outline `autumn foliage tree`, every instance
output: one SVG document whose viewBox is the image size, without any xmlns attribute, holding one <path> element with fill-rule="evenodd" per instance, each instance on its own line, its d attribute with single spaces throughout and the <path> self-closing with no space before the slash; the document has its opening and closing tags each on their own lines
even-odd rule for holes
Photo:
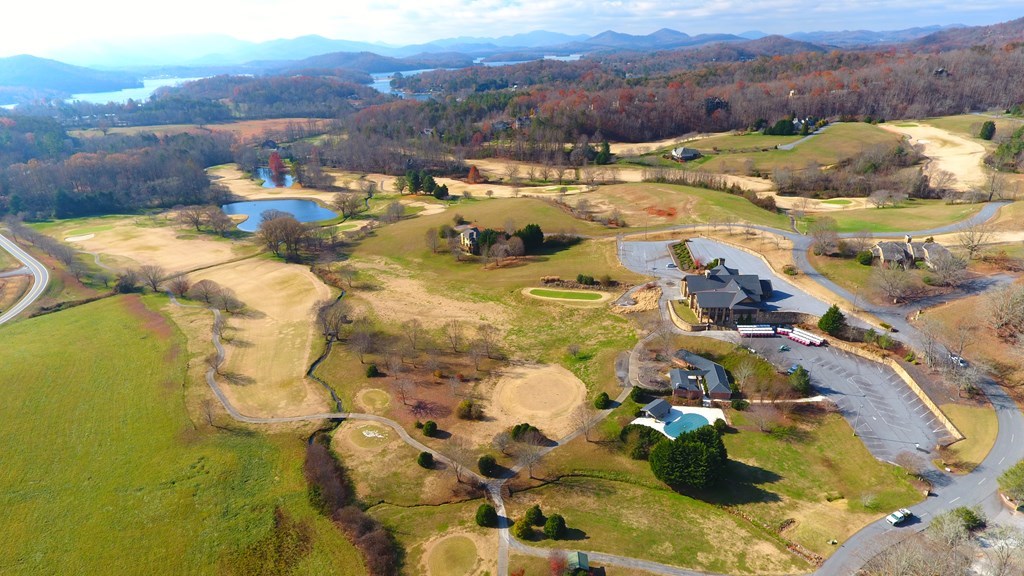
<svg viewBox="0 0 1024 576">
<path fill-rule="evenodd" d="M 283 174 L 287 170 L 285 165 L 278 152 L 274 150 L 270 155 L 268 162 L 268 166 L 273 176 L 277 177 Z"/>
<path fill-rule="evenodd" d="M 470 166 L 468 175 L 467 179 L 467 183 L 474 184 L 483 182 L 483 179 L 475 165 Z"/>
</svg>

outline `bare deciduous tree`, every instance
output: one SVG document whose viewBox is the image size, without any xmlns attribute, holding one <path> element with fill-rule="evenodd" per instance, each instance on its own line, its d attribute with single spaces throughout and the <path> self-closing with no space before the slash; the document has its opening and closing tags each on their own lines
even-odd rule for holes
<svg viewBox="0 0 1024 576">
<path fill-rule="evenodd" d="M 213 281 L 208 279 L 204 279 L 197 282 L 189 288 L 187 294 L 188 298 L 201 301 L 207 304 L 211 304 L 216 295 L 220 293 L 221 289 L 220 285 Z"/>
<path fill-rule="evenodd" d="M 584 437 L 587 442 L 591 442 L 590 433 L 593 427 L 596 413 L 587 402 L 578 405 L 572 413 L 572 421 L 574 428 L 583 432 Z"/>
<path fill-rule="evenodd" d="M 206 207 L 197 205 L 180 208 L 177 213 L 178 222 L 185 226 L 193 226 L 196 231 L 201 231 L 201 227 L 205 220 L 206 216 Z"/>
<path fill-rule="evenodd" d="M 446 337 L 452 348 L 453 352 L 458 352 L 464 340 L 464 333 L 462 321 L 456 319 L 452 319 L 445 323 L 442 329 L 445 337 Z"/>
<path fill-rule="evenodd" d="M 516 445 L 516 459 L 517 465 L 521 468 L 526 468 L 531 479 L 534 479 L 534 467 L 539 462 L 542 457 L 544 449 L 541 443 L 543 439 L 532 437 L 534 433 L 530 433 L 520 442 Z"/>
<path fill-rule="evenodd" d="M 172 294 L 178 297 L 184 297 L 191 287 L 191 280 L 183 273 L 177 273 L 167 281 L 167 288 Z"/>
<path fill-rule="evenodd" d="M 492 446 L 501 453 L 506 456 L 510 455 L 510 450 L 515 444 L 509 432 L 506 430 L 496 434 L 492 442 Z"/>
<path fill-rule="evenodd" d="M 328 342 L 340 340 L 343 328 L 348 322 L 348 307 L 343 300 L 337 299 L 327 299 L 316 303 L 314 306 L 316 323 L 320 332 Z"/>
<path fill-rule="evenodd" d="M 981 250 L 984 245 L 989 241 L 992 236 L 993 232 L 991 225 L 986 222 L 980 222 L 963 228 L 956 236 L 958 244 L 967 252 L 968 260 L 973 259 Z"/>
<path fill-rule="evenodd" d="M 357 353 L 361 364 L 365 364 L 365 355 L 375 350 L 375 334 L 372 326 L 368 320 L 362 318 L 354 322 L 348 339 L 348 343 L 352 350 Z"/>
<path fill-rule="evenodd" d="M 912 280 L 907 271 L 897 266 L 889 266 L 879 265 L 871 274 L 871 284 L 884 294 L 888 299 L 892 300 L 894 304 L 898 303 L 909 295 L 912 288 Z"/>
<path fill-rule="evenodd" d="M 402 330 L 409 344 L 413 350 L 418 350 L 423 332 L 423 328 L 421 322 L 417 319 L 412 319 L 402 323 Z"/>
<path fill-rule="evenodd" d="M 159 292 L 159 288 L 167 274 L 165 270 L 161 266 L 153 264 L 148 264 L 140 266 L 139 270 L 139 274 L 143 282 L 149 286 L 153 292 Z"/>
</svg>

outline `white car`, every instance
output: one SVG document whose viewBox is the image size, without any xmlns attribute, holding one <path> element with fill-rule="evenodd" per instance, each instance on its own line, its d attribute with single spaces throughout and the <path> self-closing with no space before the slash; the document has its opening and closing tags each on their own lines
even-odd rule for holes
<svg viewBox="0 0 1024 576">
<path fill-rule="evenodd" d="M 886 521 L 892 525 L 897 526 L 903 523 L 913 517 L 913 513 L 908 509 L 902 508 L 886 516 Z"/>
<path fill-rule="evenodd" d="M 955 366 L 963 368 L 968 366 L 968 362 L 960 356 L 956 355 L 950 354 L 949 359 Z"/>
</svg>

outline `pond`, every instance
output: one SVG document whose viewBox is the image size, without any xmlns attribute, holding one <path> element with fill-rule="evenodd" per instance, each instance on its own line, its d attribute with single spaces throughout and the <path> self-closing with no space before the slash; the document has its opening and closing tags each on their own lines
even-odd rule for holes
<svg viewBox="0 0 1024 576">
<path fill-rule="evenodd" d="M 280 175 L 278 179 L 274 179 L 269 167 L 261 167 L 257 169 L 257 177 L 263 180 L 262 186 L 265 188 L 287 188 L 291 187 L 294 181 L 293 176 L 287 173 Z"/>
<path fill-rule="evenodd" d="M 310 200 L 288 199 L 280 200 L 260 200 L 230 203 L 222 206 L 222 210 L 229 215 L 244 214 L 249 217 L 238 225 L 238 229 L 247 232 L 255 232 L 262 221 L 262 214 L 268 210 L 277 210 L 291 214 L 300 222 L 314 222 L 326 220 L 336 217 L 336 213 L 322 207 Z"/>
</svg>

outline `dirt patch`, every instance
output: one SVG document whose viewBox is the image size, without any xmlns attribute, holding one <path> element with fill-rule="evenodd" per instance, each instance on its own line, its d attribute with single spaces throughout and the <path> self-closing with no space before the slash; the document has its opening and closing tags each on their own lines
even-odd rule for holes
<svg viewBox="0 0 1024 576">
<path fill-rule="evenodd" d="M 376 287 L 365 296 L 355 291 L 353 300 L 371 308 L 385 324 L 397 325 L 409 319 L 417 319 L 429 328 L 436 328 L 453 319 L 467 322 L 475 325 L 486 322 L 498 326 L 507 326 L 508 316 L 502 307 L 486 302 L 476 302 L 454 299 L 441 292 L 428 291 L 426 283 L 412 278 L 404 268 L 386 264 L 382 259 L 369 262 L 353 262 L 358 269 L 367 271 L 375 277 Z"/>
<path fill-rule="evenodd" d="M 226 393 L 242 412 L 256 416 L 288 416 L 325 410 L 329 407 L 323 389 L 305 376 L 317 340 L 311 316 L 312 307 L 316 302 L 330 297 L 331 290 L 305 267 L 266 259 L 249 259 L 204 270 L 191 276 L 194 281 L 209 279 L 231 289 L 252 310 L 249 314 L 228 316 L 224 337 L 227 356 L 223 369 Z"/>
<path fill-rule="evenodd" d="M 556 365 L 524 365 L 507 367 L 499 377 L 493 391 L 490 414 L 499 424 L 495 433 L 517 423 L 528 422 L 537 427 L 550 438 L 557 439 L 573 431 L 574 427 L 571 416 L 574 408 L 586 400 L 587 390 L 582 381 L 567 369 Z"/>
<path fill-rule="evenodd" d="M 981 144 L 939 128 L 924 125 L 912 126 L 902 126 L 883 123 L 880 127 L 888 131 L 906 136 L 910 144 L 921 150 L 924 155 L 931 159 L 925 169 L 925 174 L 931 177 L 938 171 L 945 171 L 954 175 L 953 188 L 964 191 L 981 188 L 985 184 L 987 177 L 983 164 L 985 149 Z"/>
<path fill-rule="evenodd" d="M 613 313 L 626 314 L 657 310 L 659 306 L 661 294 L 661 288 L 657 286 L 639 290 L 632 295 L 632 297 L 636 304 L 632 306 L 614 306 L 610 309 Z"/>
<path fill-rule="evenodd" d="M 424 209 L 417 214 L 421 216 L 428 216 L 445 212 L 447 207 L 446 205 L 434 203 L 429 203 L 421 201 L 413 201 L 406 204 L 411 207 L 421 208 Z"/>
<path fill-rule="evenodd" d="M 71 236 L 64 238 L 64 242 L 79 242 L 91 239 L 96 235 L 91 233 L 90 234 L 86 234 L 74 236 Z"/>
<path fill-rule="evenodd" d="M 423 544 L 423 552 L 420 568 L 424 574 L 432 576 L 472 576 L 495 573 L 497 557 L 497 548 L 493 542 L 481 535 L 466 531 L 456 531 L 429 540 Z"/>
<path fill-rule="evenodd" d="M 153 335 L 161 339 L 169 339 L 173 333 L 170 325 L 166 321 L 162 315 L 147 308 L 138 295 L 129 295 L 121 298 L 122 303 L 127 311 L 142 320 L 142 327 L 152 332 Z"/>
</svg>

